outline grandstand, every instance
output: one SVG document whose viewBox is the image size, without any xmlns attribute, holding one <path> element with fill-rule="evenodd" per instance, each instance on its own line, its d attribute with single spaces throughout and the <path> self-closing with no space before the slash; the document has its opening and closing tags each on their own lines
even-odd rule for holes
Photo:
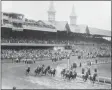
<svg viewBox="0 0 112 90">
<path fill-rule="evenodd" d="M 87 62 L 88 60 L 92 62 L 92 60 L 95 61 L 95 59 L 103 58 L 105 57 L 110 59 L 108 61 L 104 60 L 104 62 L 108 63 L 112 62 L 110 61 L 111 55 L 111 36 L 110 31 L 103 30 L 100 33 L 100 29 L 93 28 L 83 25 L 76 25 L 76 19 L 74 19 L 74 17 L 76 18 L 76 15 L 74 15 L 74 7 L 73 9 L 70 17 L 71 23 L 69 25 L 67 21 L 55 21 L 55 11 L 53 5 L 51 5 L 48 11 L 48 21 L 40 20 L 39 21 L 31 20 L 25 18 L 25 15 L 16 13 L 2 12 L 2 18 L 1 37 L 1 58 L 3 63 L 8 64 L 6 63 L 11 64 L 11 63 L 17 61 L 15 60 L 19 60 L 20 64 L 22 64 L 24 68 L 28 66 L 20 62 L 24 62 L 29 59 L 36 62 L 37 64 L 43 61 L 42 64 L 50 65 L 51 63 L 51 66 L 56 67 L 61 64 L 63 63 L 67 63 L 66 59 L 68 55 L 74 56 L 76 57 L 79 65 L 79 61 L 82 62 Z M 55 65 L 50 61 L 55 58 L 59 61 Z M 100 74 L 106 72 L 101 69 L 102 70 Z M 99 60 L 98 62 L 103 62 L 103 60 Z M 68 50 L 70 50 L 73 52 L 68 52 Z M 32 65 L 33 69 L 35 68 Z M 18 75 L 20 74 L 17 71 Z M 79 60 L 83 60 L 85 61 L 81 61 Z M 35 66 L 37 65 L 33 63 Z M 4 83 L 6 83 L 5 81 L 4 79 Z M 19 71 L 21 71 L 20 68 Z"/>
</svg>

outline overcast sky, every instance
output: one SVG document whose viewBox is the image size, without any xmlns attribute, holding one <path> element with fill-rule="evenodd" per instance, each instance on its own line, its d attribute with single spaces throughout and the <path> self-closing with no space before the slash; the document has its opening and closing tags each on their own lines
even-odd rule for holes
<svg viewBox="0 0 112 90">
<path fill-rule="evenodd" d="M 59 21 L 68 21 L 69 24 L 70 20 L 69 17 L 72 10 L 72 6 L 74 5 L 76 14 L 77 14 L 77 24 L 82 24 L 90 26 L 88 27 L 93 27 L 101 29 L 110 30 L 111 30 L 111 1 L 54 1 L 54 5 L 56 12 L 56 20 Z M 50 1 L 2 1 L 2 11 L 9 12 L 13 12 L 20 13 L 24 14 L 26 18 L 37 20 L 48 20 L 48 15 L 47 11 L 48 11 Z"/>
</svg>

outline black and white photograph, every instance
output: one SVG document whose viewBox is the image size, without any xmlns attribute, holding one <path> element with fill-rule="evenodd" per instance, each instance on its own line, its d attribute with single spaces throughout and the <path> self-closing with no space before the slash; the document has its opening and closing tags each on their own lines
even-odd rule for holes
<svg viewBox="0 0 112 90">
<path fill-rule="evenodd" d="M 30 0 L 30 1 L 25 0 L 21 1 L 1 1 L 1 60 L 1 89 L 10 89 L 14 90 L 21 89 L 69 89 L 111 89 L 111 83 L 112 85 L 111 76 L 111 34 L 111 1 L 52 1 L 38 1 L 34 0 L 34 1 Z"/>
</svg>

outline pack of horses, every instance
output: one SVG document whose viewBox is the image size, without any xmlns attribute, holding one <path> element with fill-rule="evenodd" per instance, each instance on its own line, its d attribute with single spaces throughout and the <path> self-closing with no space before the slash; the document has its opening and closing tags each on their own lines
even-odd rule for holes
<svg viewBox="0 0 112 90">
<path fill-rule="evenodd" d="M 55 76 L 56 72 L 56 69 L 55 68 L 51 68 L 50 66 L 45 67 L 44 65 L 40 66 L 36 66 L 38 67 L 34 70 L 34 74 L 35 76 L 40 75 L 42 76 L 45 75 Z M 29 66 L 26 70 L 26 75 L 28 75 L 30 71 L 30 67 Z"/>
<path fill-rule="evenodd" d="M 70 80 L 75 80 L 76 79 L 78 75 L 75 69 L 69 69 L 71 70 L 65 69 L 64 68 L 61 72 L 61 76 L 65 79 Z M 91 72 L 89 68 L 86 72 L 84 71 L 81 76 L 82 79 L 85 83 L 88 79 L 89 80 L 94 84 L 96 80 L 97 74 L 97 72 L 94 72 L 94 74 L 91 74 Z"/>
<path fill-rule="evenodd" d="M 84 73 L 82 73 L 82 78 L 85 83 L 88 79 L 94 84 L 98 75 L 97 74 L 96 70 L 93 75 L 92 73 L 91 75 L 90 69 L 89 69 Z"/>
<path fill-rule="evenodd" d="M 44 76 L 49 75 L 54 77 L 56 74 L 56 69 L 55 68 L 51 68 L 50 66 L 45 67 L 44 65 L 40 66 L 36 66 L 38 67 L 34 70 L 34 74 L 35 76 L 39 75 L 43 76 L 44 74 Z M 67 70 L 69 69 L 62 69 L 62 71 L 60 73 L 62 78 L 64 79 L 71 80 L 75 80 L 77 77 L 78 76 L 76 70 L 72 68 L 72 69 Z M 84 70 L 81 76 L 82 79 L 85 83 L 88 79 L 89 80 L 94 84 L 96 80 L 97 74 L 97 72 L 96 72 L 93 74 L 92 75 L 89 68 L 86 72 Z M 30 71 L 30 67 L 29 66 L 26 70 L 26 75 L 28 75 Z"/>
<path fill-rule="evenodd" d="M 77 75 L 77 72 L 73 70 L 71 70 L 63 69 L 61 72 L 62 79 L 63 78 L 68 80 L 72 80 L 76 79 Z"/>
</svg>

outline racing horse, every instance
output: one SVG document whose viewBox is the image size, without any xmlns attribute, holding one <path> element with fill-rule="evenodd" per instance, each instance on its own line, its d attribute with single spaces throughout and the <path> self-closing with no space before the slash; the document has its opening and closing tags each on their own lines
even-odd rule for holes
<svg viewBox="0 0 112 90">
<path fill-rule="evenodd" d="M 49 65 L 46 69 L 43 64 L 41 67 L 37 67 L 34 72 L 36 77 L 37 73 L 38 75 L 42 74 L 40 75 L 46 75 L 49 70 L 50 70 L 50 66 Z"/>
<path fill-rule="evenodd" d="M 73 80 L 76 79 L 77 75 L 77 72 L 75 70 L 73 73 L 72 71 L 71 77 Z"/>
<path fill-rule="evenodd" d="M 78 72 L 74 71 L 70 70 L 72 71 L 67 71 L 66 75 L 65 73 L 66 79 L 71 80 L 72 80 L 76 79 L 77 75 L 77 73 Z"/>
<path fill-rule="evenodd" d="M 72 73 L 68 70 L 66 70 L 66 72 L 64 74 L 64 78 L 70 80 L 70 73 Z"/>
<path fill-rule="evenodd" d="M 56 69 L 51 69 L 53 68 L 49 69 L 48 73 L 52 76 L 55 76 L 56 72 Z"/>
<path fill-rule="evenodd" d="M 46 75 L 51 68 L 49 67 L 51 66 L 47 66 L 43 71 L 43 74 Z"/>
<path fill-rule="evenodd" d="M 61 76 L 64 78 L 66 70 L 67 69 L 63 69 L 61 72 Z"/>
<path fill-rule="evenodd" d="M 82 75 L 83 81 L 86 82 L 89 76 L 89 73 L 87 71 L 86 73 Z"/>
<path fill-rule="evenodd" d="M 30 71 L 30 67 L 29 66 L 26 70 L 26 75 L 28 75 Z"/>
<path fill-rule="evenodd" d="M 63 69 L 61 72 L 61 76 L 64 78 L 69 80 L 74 79 L 77 77 L 77 72 L 75 71 Z"/>
<path fill-rule="evenodd" d="M 90 76 L 90 81 L 92 81 L 93 85 L 95 83 L 97 75 L 97 73 L 94 73 L 93 76 Z"/>
<path fill-rule="evenodd" d="M 36 77 L 38 73 L 38 75 L 39 75 L 42 69 L 41 67 L 37 67 L 34 72 L 35 74 Z"/>
<path fill-rule="evenodd" d="M 42 75 L 44 75 L 48 74 L 49 69 L 50 71 L 50 66 L 48 66 L 45 68 L 46 67 L 42 68 Z"/>
</svg>

